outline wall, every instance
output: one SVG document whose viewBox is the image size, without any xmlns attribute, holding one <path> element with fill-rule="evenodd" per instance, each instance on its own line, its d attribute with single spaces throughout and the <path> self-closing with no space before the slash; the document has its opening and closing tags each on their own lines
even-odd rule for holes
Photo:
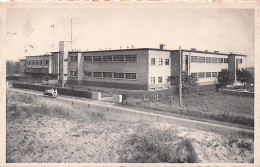
<svg viewBox="0 0 260 167">
<path fill-rule="evenodd" d="M 111 83 L 110 86 L 121 84 L 124 84 L 120 87 L 123 88 L 128 88 L 127 85 L 134 85 L 142 87 L 147 84 L 148 80 L 147 71 L 148 71 L 147 67 L 148 61 L 147 62 L 148 53 L 147 49 L 142 49 L 144 50 L 138 49 L 139 50 L 135 49 L 131 50 L 125 50 L 109 51 L 84 52 L 82 56 L 82 59 L 84 59 L 84 56 L 94 56 L 115 55 L 137 55 L 137 61 L 135 62 L 84 62 L 84 60 L 82 60 L 83 64 L 83 71 L 96 72 L 111 72 L 132 73 L 137 73 L 137 79 L 126 79 L 106 78 L 82 77 L 83 83 L 99 83 L 106 86 L 105 84 L 107 83 Z"/>
<path fill-rule="evenodd" d="M 25 72 L 26 66 L 25 62 L 26 63 L 25 59 L 21 60 L 20 61 L 19 71 L 20 77 L 25 77 Z"/>
<path fill-rule="evenodd" d="M 153 50 L 149 50 L 148 72 L 148 80 L 149 86 L 148 84 L 149 90 L 150 90 L 154 88 L 156 91 L 160 87 L 163 89 L 168 89 L 170 85 L 170 82 L 167 82 L 166 79 L 171 76 L 171 55 L 170 51 L 166 51 L 162 50 L 162 51 Z M 151 59 L 154 58 L 155 58 L 155 65 L 151 65 Z M 165 59 L 169 59 L 169 65 L 165 65 Z M 155 77 L 155 83 L 151 83 L 151 77 Z M 162 77 L 162 83 L 158 83 L 158 77 Z M 159 61 L 160 57 L 162 60 L 162 65 L 159 65 Z"/>
</svg>

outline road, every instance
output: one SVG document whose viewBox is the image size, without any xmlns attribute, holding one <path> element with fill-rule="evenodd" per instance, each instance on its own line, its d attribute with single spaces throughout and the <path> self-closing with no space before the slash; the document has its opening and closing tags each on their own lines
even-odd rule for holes
<svg viewBox="0 0 260 167">
<path fill-rule="evenodd" d="M 253 130 L 249 130 L 233 127 L 217 124 L 187 119 L 170 116 L 163 115 L 132 109 L 125 108 L 106 99 L 100 101 L 84 98 L 75 97 L 60 95 L 55 100 L 61 101 L 65 103 L 70 103 L 76 106 L 80 109 L 80 108 L 89 109 L 94 109 L 99 110 L 103 112 L 114 112 L 118 114 L 123 114 L 126 116 L 130 116 L 141 117 L 144 119 L 151 121 L 156 121 L 165 122 L 176 125 L 200 130 L 207 131 L 220 134 L 227 136 L 233 135 L 238 136 L 246 136 L 251 138 L 255 135 Z M 8 88 L 9 93 L 16 93 L 26 95 L 34 96 L 38 98 L 47 98 L 42 96 L 42 92 L 32 90 L 24 89 Z"/>
</svg>

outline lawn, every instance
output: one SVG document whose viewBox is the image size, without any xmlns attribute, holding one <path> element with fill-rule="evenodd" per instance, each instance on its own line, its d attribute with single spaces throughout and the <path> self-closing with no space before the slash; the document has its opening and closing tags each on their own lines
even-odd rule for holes
<svg viewBox="0 0 260 167">
<path fill-rule="evenodd" d="M 123 105 L 143 108 L 148 109 L 158 110 L 162 111 L 166 113 L 172 113 L 185 116 L 188 116 L 192 118 L 208 121 L 212 120 L 215 121 L 224 122 L 232 124 L 240 125 L 244 127 L 252 129 L 254 126 L 254 98 L 252 97 L 238 96 L 221 94 L 216 92 L 210 91 L 212 92 L 202 92 L 197 94 L 189 95 L 184 95 L 183 100 L 183 106 L 179 106 L 178 96 L 175 95 L 171 96 L 172 101 L 171 104 L 165 102 L 161 102 L 155 103 L 150 100 L 152 99 L 141 99 L 129 98 L 124 101 Z"/>
</svg>

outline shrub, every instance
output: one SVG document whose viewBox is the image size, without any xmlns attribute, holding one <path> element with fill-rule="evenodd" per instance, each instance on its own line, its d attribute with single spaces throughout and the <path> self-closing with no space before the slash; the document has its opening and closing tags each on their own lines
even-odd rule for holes
<svg viewBox="0 0 260 167">
<path fill-rule="evenodd" d="M 136 133 L 130 136 L 126 142 L 124 143 L 125 149 L 121 151 L 120 158 L 120 162 L 141 163 L 193 163 L 197 162 L 197 156 L 191 144 L 190 140 L 185 139 L 177 137 L 173 132 L 169 130 L 163 131 L 156 129 L 152 128 L 148 128 L 145 132 Z"/>
</svg>

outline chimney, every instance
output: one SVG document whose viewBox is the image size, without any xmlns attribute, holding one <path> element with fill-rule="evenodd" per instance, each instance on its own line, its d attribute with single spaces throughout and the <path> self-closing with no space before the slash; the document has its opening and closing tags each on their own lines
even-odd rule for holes
<svg viewBox="0 0 260 167">
<path fill-rule="evenodd" d="M 163 50 L 165 45 L 164 44 L 160 44 L 160 50 Z"/>
<path fill-rule="evenodd" d="M 219 53 L 219 51 L 214 51 L 214 53 Z"/>
<path fill-rule="evenodd" d="M 230 54 L 233 54 L 233 52 L 230 52 Z"/>
<path fill-rule="evenodd" d="M 205 50 L 206 54 L 208 51 L 209 50 Z"/>
<path fill-rule="evenodd" d="M 195 48 L 191 48 L 191 51 L 196 51 L 196 49 Z"/>
</svg>

